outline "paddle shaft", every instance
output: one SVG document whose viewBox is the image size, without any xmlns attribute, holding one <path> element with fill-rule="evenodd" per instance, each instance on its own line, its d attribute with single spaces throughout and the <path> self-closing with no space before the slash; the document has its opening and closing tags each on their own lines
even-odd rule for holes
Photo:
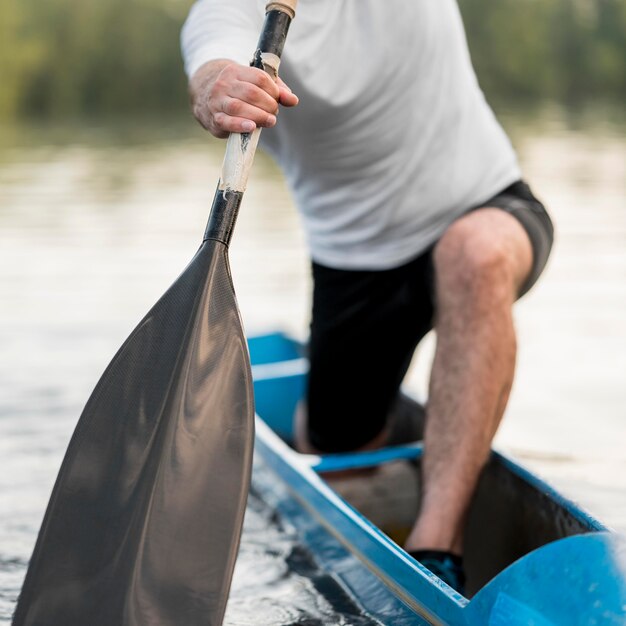
<svg viewBox="0 0 626 626">
<path fill-rule="evenodd" d="M 13 626 L 216 626 L 222 623 L 238 548 L 249 487 L 254 437 L 254 400 L 248 348 L 237 305 L 228 262 L 228 246 L 258 140 L 259 130 L 247 135 L 231 135 L 203 244 L 185 270 L 140 322 L 111 361 L 88 400 L 74 432 L 53 490 L 13 616 Z M 296 0 L 283 0 L 267 4 L 265 23 L 252 64 L 275 76 Z"/>
<path fill-rule="evenodd" d="M 227 141 L 226 151 L 219 183 L 217 187 L 203 241 L 214 239 L 228 246 L 230 241 L 248 179 L 262 129 L 258 127 L 250 133 L 231 133 Z M 265 23 L 251 65 L 265 71 L 276 81 L 281 57 L 289 26 L 295 14 L 296 0 L 269 1 L 266 7 Z"/>
</svg>

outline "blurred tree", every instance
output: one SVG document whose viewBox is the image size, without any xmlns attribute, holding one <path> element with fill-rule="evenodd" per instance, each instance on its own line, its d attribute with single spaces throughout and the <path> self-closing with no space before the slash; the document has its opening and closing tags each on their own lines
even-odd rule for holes
<svg viewBox="0 0 626 626">
<path fill-rule="evenodd" d="M 186 105 L 186 90 L 179 47 L 179 30 L 187 8 L 181 3 L 179 14 L 165 10 L 159 2 L 131 0 L 52 0 L 42 3 L 37 0 L 21 0 L 40 9 L 32 17 L 33 26 L 45 41 L 47 57 L 34 74 L 24 97 L 23 105 L 26 113 L 53 116 L 92 113 L 147 113 L 175 109 Z"/>
<path fill-rule="evenodd" d="M 623 100 L 626 95 L 626 0 L 459 0 L 465 23 L 471 52 L 483 88 L 488 96 L 500 100 L 554 100 L 566 105 L 572 105 L 591 98 Z"/>
<path fill-rule="evenodd" d="M 186 84 L 179 47 L 180 29 L 193 0 L 0 0 L 0 120 L 18 117 L 43 119 L 93 115 L 116 115 L 131 116 L 184 111 L 187 106 Z M 469 45 L 481 84 L 490 100 L 521 102 L 553 100 L 567 105 L 590 99 L 624 100 L 626 96 L 626 0 L 459 0 L 467 30 Z"/>
<path fill-rule="evenodd" d="M 41 64 L 45 54 L 45 47 L 43 43 L 31 29 L 29 15 L 23 3 L 19 0 L 1 0 L 0 5 L 0 119 L 11 118 L 19 113 L 20 104 L 24 93 L 28 88 L 34 70 Z"/>
</svg>

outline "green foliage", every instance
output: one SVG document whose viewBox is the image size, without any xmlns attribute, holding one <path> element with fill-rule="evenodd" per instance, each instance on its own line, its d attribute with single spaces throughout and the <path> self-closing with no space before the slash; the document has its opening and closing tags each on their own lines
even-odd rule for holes
<svg viewBox="0 0 626 626">
<path fill-rule="evenodd" d="M 482 85 L 487 95 L 502 100 L 551 100 L 570 105 L 592 99 L 617 100 L 626 98 L 626 2 L 622 0 L 459 0 L 466 27 L 473 60 Z"/>
<path fill-rule="evenodd" d="M 134 0 L 3 0 L 0 4 L 0 76 L 3 86 L 0 102 L 0 115 L 27 117 L 65 117 L 98 114 L 145 114 L 185 108 L 187 104 L 186 81 L 183 73 L 179 42 L 180 28 L 191 3 L 178 1 Z"/>
<path fill-rule="evenodd" d="M 27 118 L 63 118 L 92 115 L 145 115 L 187 110 L 187 95 L 179 44 L 180 29 L 193 0 L 0 0 L 0 119 Z M 480 81 L 489 98 L 513 101 L 553 101 L 569 104 L 591 99 L 625 100 L 626 94 L 626 0 L 459 0 L 467 29 L 469 44 Z"/>
<path fill-rule="evenodd" d="M 19 110 L 23 93 L 27 90 L 31 73 L 40 64 L 45 52 L 42 43 L 29 32 L 27 14 L 19 0 L 3 0 L 0 5 L 0 119 L 9 117 Z"/>
</svg>

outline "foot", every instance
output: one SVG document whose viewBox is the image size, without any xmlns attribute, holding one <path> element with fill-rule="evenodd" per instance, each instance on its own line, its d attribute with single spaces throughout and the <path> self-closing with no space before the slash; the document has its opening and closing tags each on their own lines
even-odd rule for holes
<svg viewBox="0 0 626 626">
<path fill-rule="evenodd" d="M 465 575 L 463 564 L 462 557 L 449 552 L 434 550 L 417 550 L 407 552 L 411 556 L 461 595 L 465 595 Z"/>
</svg>

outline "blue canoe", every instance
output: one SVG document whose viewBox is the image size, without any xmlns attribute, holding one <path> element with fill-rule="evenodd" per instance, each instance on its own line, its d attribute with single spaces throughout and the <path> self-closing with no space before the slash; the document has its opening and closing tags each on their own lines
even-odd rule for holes
<svg viewBox="0 0 626 626">
<path fill-rule="evenodd" d="M 626 625 L 626 540 L 505 455 L 494 451 L 480 482 L 468 523 L 466 544 L 467 598 L 458 594 L 411 557 L 396 542 L 407 519 L 389 520 L 390 506 L 378 512 L 386 527 L 377 522 L 376 497 L 363 499 L 361 504 L 349 501 L 332 480 L 332 472 L 352 468 L 382 468 L 397 464 L 409 465 L 418 476 L 422 448 L 420 443 L 385 448 L 374 452 L 318 456 L 298 454 L 291 446 L 293 414 L 304 392 L 308 365 L 303 344 L 280 332 L 249 337 L 257 416 L 254 472 L 266 476 L 256 487 L 262 498 L 290 524 L 323 570 L 327 571 L 367 616 L 389 625 L 442 624 L 470 626 L 601 626 Z M 351 478 L 366 490 L 372 478 Z M 403 395 L 405 403 L 419 405 L 407 394 Z M 390 483 L 389 493 L 398 487 Z"/>
</svg>

